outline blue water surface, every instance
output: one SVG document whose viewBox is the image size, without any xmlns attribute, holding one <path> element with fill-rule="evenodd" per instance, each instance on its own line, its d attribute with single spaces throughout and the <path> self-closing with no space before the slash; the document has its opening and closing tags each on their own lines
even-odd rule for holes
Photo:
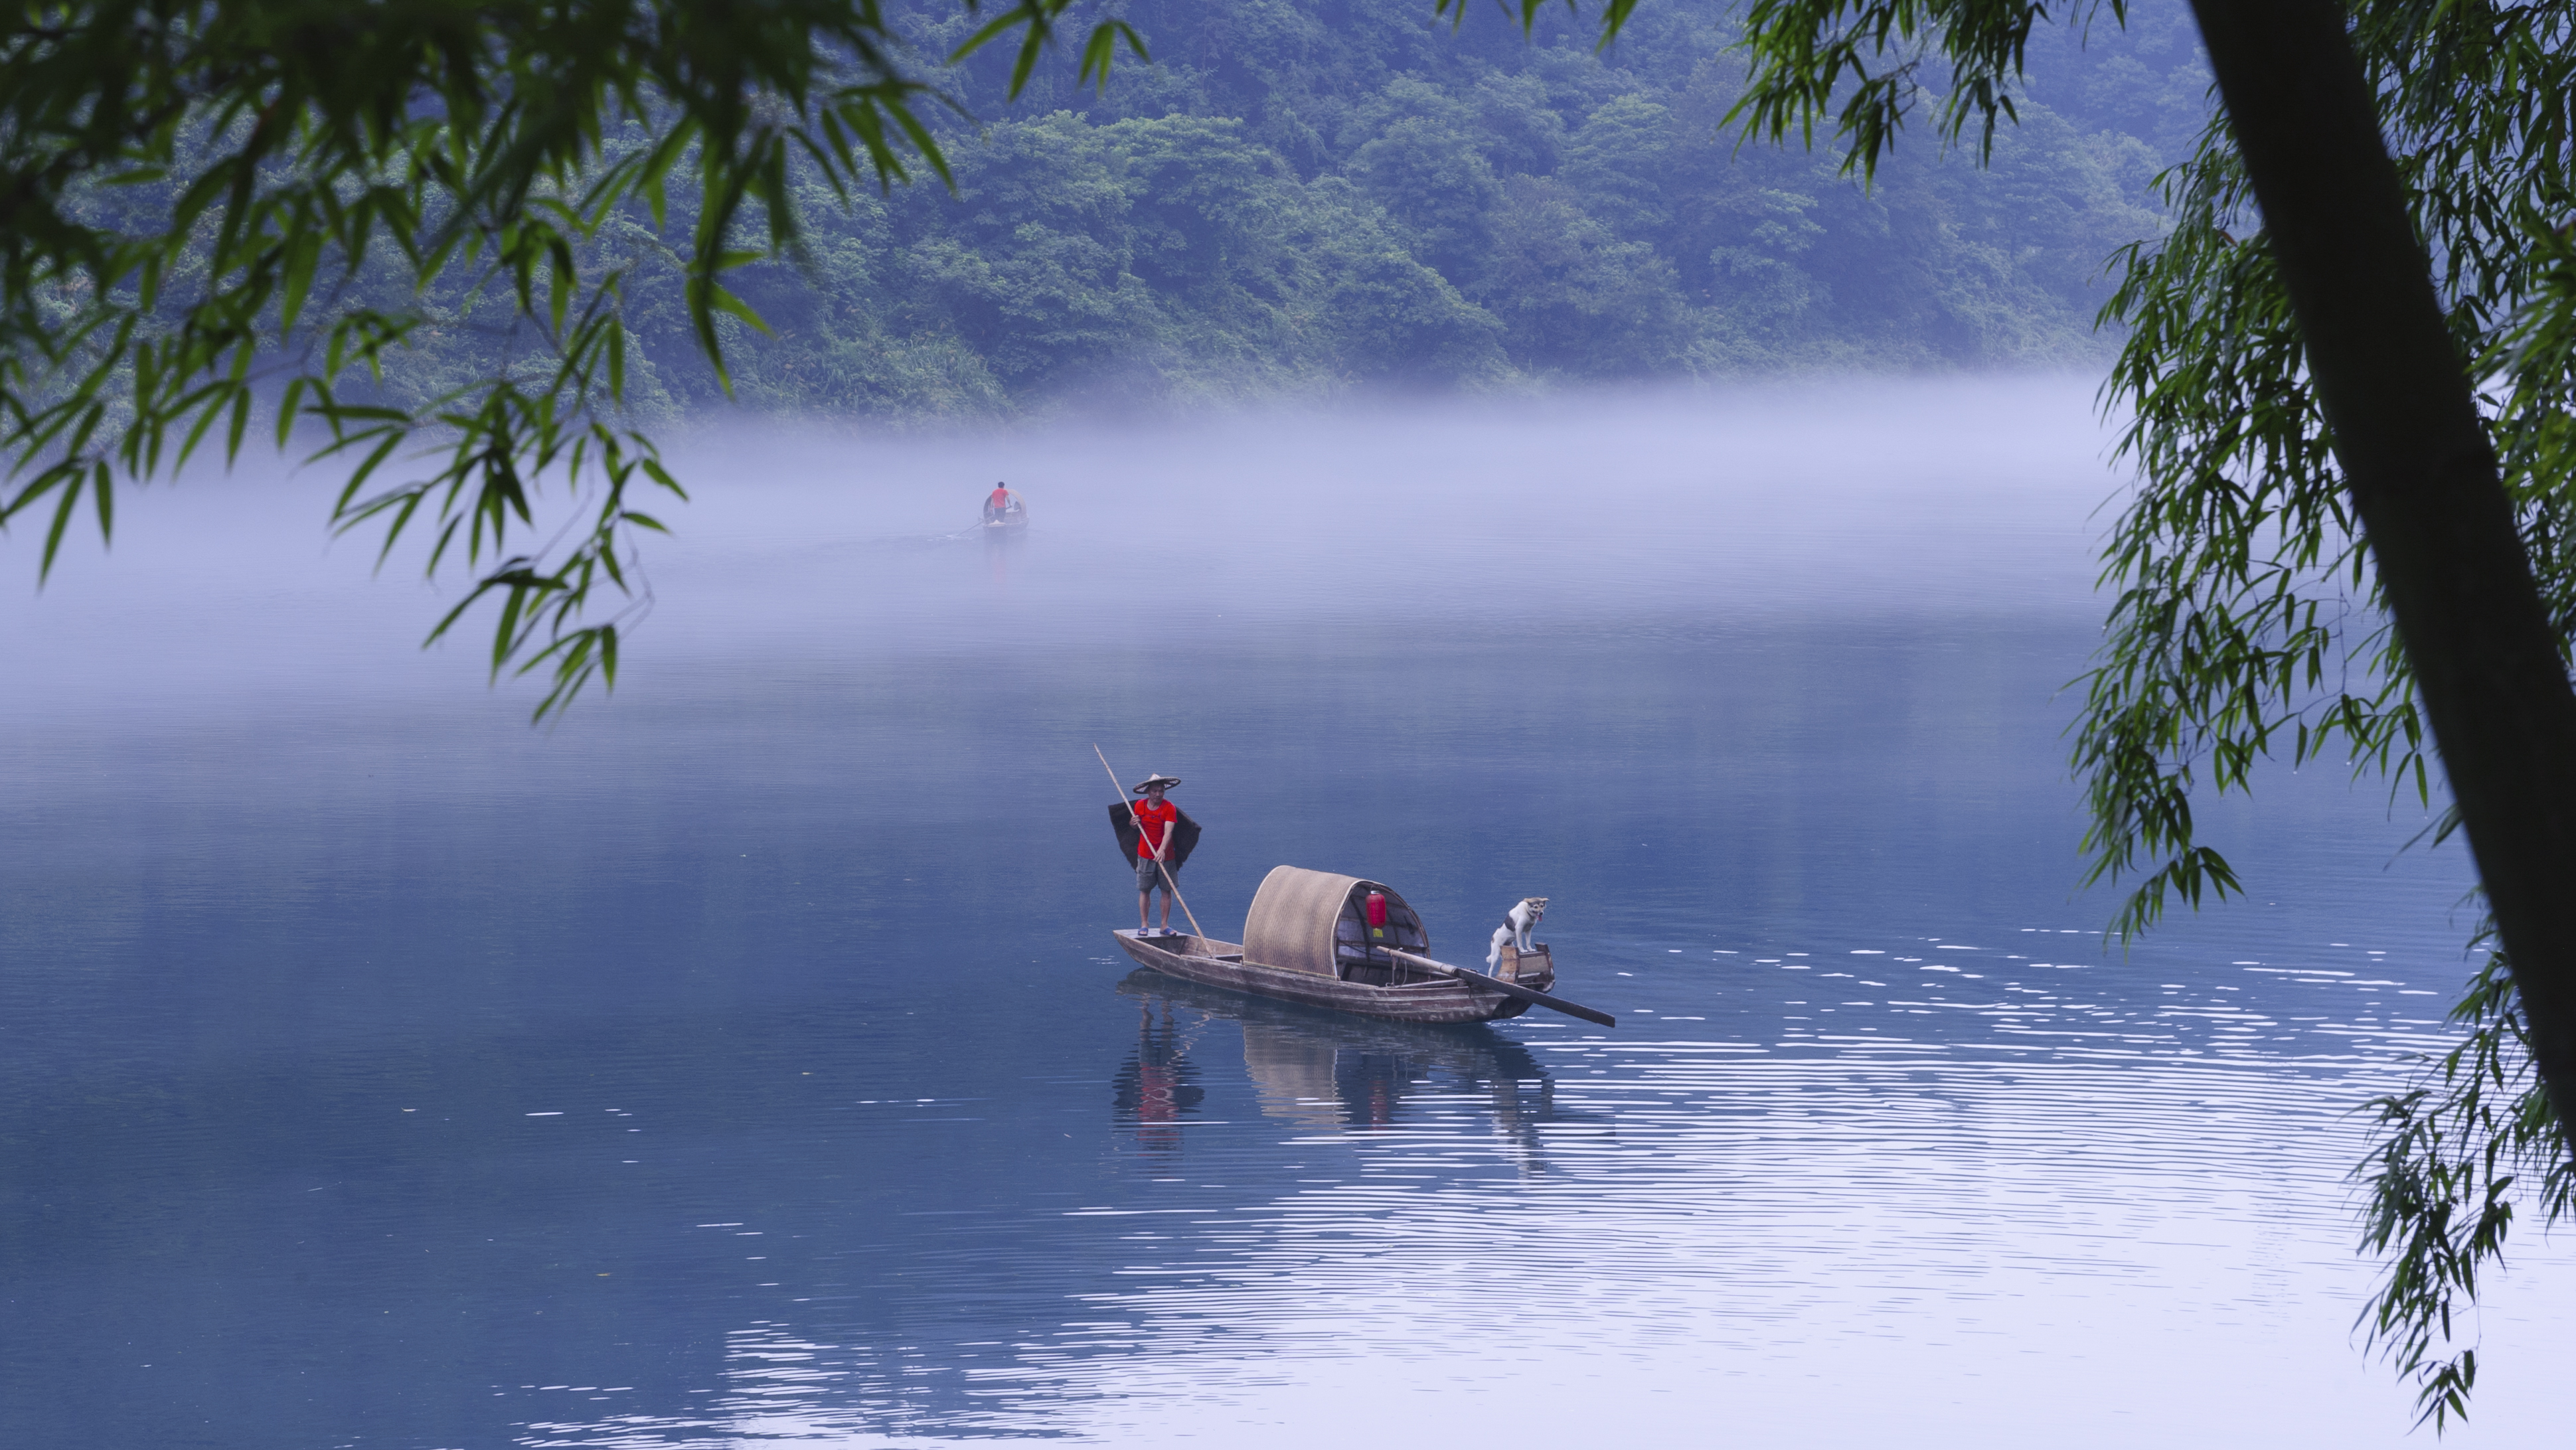
<svg viewBox="0 0 2576 1450">
<path fill-rule="evenodd" d="M 204 479 L 133 506 L 125 537 L 10 614 L 0 868 L 0 1444 L 146 1447 L 859 1446 L 1023 1438 L 1111 1444 L 1301 1445 L 1337 1433 L 1438 1444 L 2379 1445 L 2406 1437 L 2408 1396 L 2349 1336 L 2371 1267 L 2351 1255 L 2355 1106 L 2402 1080 L 2465 974 L 2457 854 L 2404 849 L 2424 810 L 2314 768 L 2204 810 L 2256 893 L 2108 948 L 2109 893 L 2085 892 L 2064 732 L 2099 624 L 2089 552 L 2115 484 L 2082 379 L 1870 386 L 1867 404 L 1775 391 L 892 438 L 778 428 L 710 435 L 681 450 L 705 502 L 681 512 L 621 689 L 532 731 L 523 688 L 486 693 L 470 650 L 408 653 L 440 598 L 317 540 L 315 479 Z M 1208 833 L 1182 884 L 1209 933 L 1233 937 L 1261 874 L 1283 862 L 1389 880 L 1424 912 L 1440 955 L 1471 961 L 1510 901 L 1544 894 L 1563 993 L 1619 1015 L 1614 1031 L 1543 1013 L 1476 1028 L 1410 1029 L 1259 1002 L 1137 973 L 1108 938 L 1134 910 L 1095 745 L 1130 779 L 1165 770 Z M 2531 1236 L 2484 1311 L 2480 1410 L 2459 1444 L 2535 1445 L 2565 1409 L 2548 1367 L 2576 1342 L 2567 1253 Z M 1028 495 L 1037 525 L 1017 547 L 950 536 L 994 475 Z"/>
</svg>

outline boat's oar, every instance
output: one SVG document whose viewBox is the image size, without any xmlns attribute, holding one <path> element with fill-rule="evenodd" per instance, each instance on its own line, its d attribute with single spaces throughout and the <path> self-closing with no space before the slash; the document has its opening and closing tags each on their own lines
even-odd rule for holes
<svg viewBox="0 0 2576 1450">
<path fill-rule="evenodd" d="M 1490 987 L 1511 996 L 1607 1027 L 1616 1027 L 1616 1019 L 1610 1015 L 1552 995 L 1486 974 L 1391 948 L 1385 948 L 1389 956 L 1416 966 L 1451 975 L 1476 984 Z"/>
<path fill-rule="evenodd" d="M 1191 925 L 1194 935 L 1204 939 L 1206 934 L 1200 928 L 1185 899 L 1180 894 L 1168 863 L 1158 855 L 1151 858 L 1155 860 L 1165 888 L 1172 900 L 1178 901 Z M 1127 789 L 1114 770 L 1109 765 L 1099 747 L 1095 743 L 1095 752 L 1113 782 L 1113 787 L 1123 791 Z M 1128 803 L 1132 820 L 1137 820 L 1136 804 L 1131 798 Z M 1142 822 L 1138 820 L 1140 850 L 1143 844 Z M 1166 850 L 1170 842 L 1167 828 Z"/>
</svg>

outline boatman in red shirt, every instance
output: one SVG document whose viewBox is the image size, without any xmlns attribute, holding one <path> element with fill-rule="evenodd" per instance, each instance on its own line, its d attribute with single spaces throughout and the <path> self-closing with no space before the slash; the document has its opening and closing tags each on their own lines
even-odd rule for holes
<svg viewBox="0 0 2576 1450">
<path fill-rule="evenodd" d="M 1143 799 L 1110 807 L 1122 849 L 1136 870 L 1139 892 L 1140 936 L 1151 931 L 1150 910 L 1152 894 L 1159 887 L 1163 893 L 1160 935 L 1172 935 L 1169 922 L 1177 871 L 1198 843 L 1200 826 L 1164 796 L 1180 780 L 1157 773 L 1130 790 Z"/>
<path fill-rule="evenodd" d="M 997 483 L 983 505 L 983 517 L 986 522 L 998 522 L 1004 520 L 1021 507 L 1019 497 L 1003 483 Z"/>
</svg>

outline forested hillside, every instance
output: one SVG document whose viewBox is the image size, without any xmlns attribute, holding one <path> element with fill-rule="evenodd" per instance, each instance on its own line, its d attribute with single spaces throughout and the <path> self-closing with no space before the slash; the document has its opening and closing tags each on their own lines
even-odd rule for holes
<svg viewBox="0 0 2576 1450">
<path fill-rule="evenodd" d="M 1720 124 L 1741 82 L 1723 2 L 1647 0 L 1615 48 L 1596 55 L 1588 26 L 1550 16 L 1533 40 L 1482 8 L 1454 32 L 1424 0 L 1135 0 L 1126 11 L 1154 51 L 1150 67 L 1123 56 L 1106 95 L 1075 88 L 1069 60 L 1047 65 L 1018 103 L 1006 103 L 1007 55 L 937 73 L 966 113 L 944 123 L 955 192 L 929 179 L 844 206 L 818 189 L 808 197 L 809 255 L 738 274 L 736 288 L 775 329 L 766 339 L 737 328 L 730 344 L 739 400 L 752 407 L 879 415 L 994 414 L 1059 400 L 1328 391 L 1360 383 L 1442 387 L 1742 373 L 1817 366 L 1893 369 L 2053 363 L 2104 355 L 2092 325 L 2113 251 L 2160 228 L 2150 177 L 2183 154 L 2207 112 L 2206 78 L 2181 4 L 2144 6 L 2089 48 L 2058 32 L 2037 36 L 2021 124 L 1999 132 L 1990 170 L 1915 131 L 1869 192 L 1837 173 L 1832 155 L 1738 143 Z M 721 396 L 686 327 L 678 275 L 639 216 L 611 229 L 604 246 L 636 264 L 625 306 L 642 351 L 629 386 L 643 410 L 688 409 Z M 495 344 L 462 309 L 454 325 L 424 337 L 397 389 L 418 396 Z M 946 55 L 970 30 L 960 8 L 921 0 L 915 34 L 925 61 Z"/>
</svg>

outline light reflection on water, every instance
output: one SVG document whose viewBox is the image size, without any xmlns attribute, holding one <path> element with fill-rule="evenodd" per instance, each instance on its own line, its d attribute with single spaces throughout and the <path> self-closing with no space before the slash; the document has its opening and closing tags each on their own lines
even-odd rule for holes
<svg viewBox="0 0 2576 1450">
<path fill-rule="evenodd" d="M 1126 1190 L 1059 1211 L 1112 1229 L 1109 1289 L 1073 1295 L 1065 1320 L 1040 1336 L 887 1349 L 838 1336 L 828 1300 L 737 1332 L 724 1384 L 700 1416 L 538 1421 L 531 1444 L 901 1444 L 901 1433 L 1289 1443 L 1325 1426 L 1554 1444 L 1612 1417 L 1646 1443 L 1686 1443 L 1701 1414 L 1793 1435 L 1931 1433 L 1937 1443 L 2049 1443 L 2075 1418 L 2099 1444 L 2161 1444 L 2187 1432 L 2315 1444 L 2399 1439 L 2386 1394 L 2354 1371 L 2334 1319 L 2358 1286 L 2340 1180 L 2364 1141 L 2348 1110 L 2393 1082 L 2390 1051 L 2443 1045 L 2439 1021 L 2366 999 L 2430 992 L 2396 976 L 2167 954 L 2127 981 L 2069 929 L 2022 927 L 1996 939 L 2080 963 L 1938 942 L 1698 964 L 1766 1001 L 1776 1040 L 1727 1042 L 1646 1019 L 1613 1034 L 1549 1020 L 1442 1029 L 1358 1022 L 1130 972 L 1117 987 L 1140 1008 L 1111 1092 Z M 1835 1004 L 1896 1030 L 1828 1036 L 1792 1026 L 1786 973 L 1803 970 L 1899 991 Z M 1898 1374 L 1903 1386 L 1846 1399 L 1777 1388 L 1861 1365 Z M 1605 1377 L 1639 1394 L 1687 1392 L 1683 1419 L 1593 1403 Z M 2344 1383 L 2345 1405 L 2279 1393 L 2282 1377 Z M 2175 1377 L 2181 1404 L 2139 1404 L 2140 1375 Z M 2385 962 L 2387 951 L 2321 943 L 2321 958 Z M 2558 1314 L 2516 1332 L 2565 1333 Z"/>
<path fill-rule="evenodd" d="M 2095 636 L 2082 553 L 2102 484 L 2083 384 L 1891 391 L 1889 431 L 1773 395 L 1491 419 L 1238 420 L 1104 450 L 1045 431 L 881 449 L 882 488 L 807 493 L 777 478 L 846 444 L 786 434 L 740 444 L 770 478 L 684 527 L 627 687 L 546 736 L 453 681 L 472 661 L 392 659 L 419 599 L 283 561 L 255 587 L 175 571 L 185 611 L 95 564 L 0 645 L 9 794 L 0 841 L 0 1440 L 11 1444 L 845 1446 L 1017 1437 L 1123 1444 L 1308 1444 L 1326 1435 L 1475 1444 L 2370 1445 L 2403 1440 L 2405 1399 L 2347 1340 L 2361 1290 L 2343 1177 L 2364 1140 L 2351 1111 L 2432 1046 L 2460 975 L 2457 859 L 2396 853 L 2416 824 L 2312 771 L 2205 817 L 2264 893 L 2106 953 L 2101 898 L 2078 896 L 2058 694 Z M 1103 832 L 1094 740 L 1130 771 L 1171 770 L 1211 832 L 1186 886 L 1219 935 L 1280 860 L 1399 882 L 1449 955 L 1472 955 L 1500 903 L 1541 891 L 1568 995 L 1620 1014 L 1616 1032 L 1544 1015 L 1433 1030 L 1342 1019 L 1133 974 L 1105 937 L 1129 906 Z M 2576 1341 L 2565 1254 L 2528 1241 L 2491 1299 L 2475 1444 L 2543 1444 L 2556 1362 Z M 948 482 L 1022 484 L 1039 524 L 1015 551 L 936 541 Z M 1116 561 L 1145 536 L 1171 550 L 1189 605 L 1140 608 Z M 1398 535 L 1409 571 L 1349 543 L 1371 527 Z M 148 535 L 115 563 L 162 579 Z M 281 638 L 210 662 L 205 638 Z"/>
<path fill-rule="evenodd" d="M 1691 1410 L 1824 1434 L 1901 1424 L 2004 1443 L 2043 1443 L 2079 1414 L 2100 1443 L 2167 1443 L 2181 1429 L 2381 1438 L 2369 1415 L 2301 1398 L 2279 1414 L 2227 1359 L 2262 1362 L 2265 1379 L 2334 1370 L 2333 1317 L 2312 1312 L 2319 1280 L 2350 1281 L 2334 1184 L 2357 1141 L 2333 1116 L 2385 1080 L 2372 1072 L 2288 1073 L 2252 1066 L 1761 1060 L 1691 1042 L 1564 1043 L 1543 1068 L 1504 1061 L 1481 1040 L 1402 1053 L 1319 1022 L 1285 1064 L 1274 1031 L 1240 1039 L 1260 1109 L 1287 1133 L 1246 1154 L 1201 1148 L 1192 1106 L 1125 1112 L 1151 1192 L 1127 1206 L 1080 1204 L 1065 1216 L 1119 1223 L 1111 1273 L 1131 1287 L 1071 1296 L 1064 1320 L 1042 1336 L 947 1345 L 851 1343 L 825 1302 L 731 1335 L 724 1383 L 698 1415 L 546 1418 L 528 1425 L 532 1445 L 879 1443 L 881 1435 L 1065 1434 L 1125 1444 L 1199 1436 L 1263 1444 L 1350 1422 L 1433 1435 L 1462 1425 L 1510 1444 L 1545 1444 L 1609 1417 L 1648 1443 L 1686 1443 L 1691 1427 L 1638 1408 L 1533 1404 L 1534 1390 L 1581 1395 L 1601 1379 L 1660 1382 Z M 1916 1382 L 1837 1403 L 1743 1384 L 1837 1376 L 1894 1356 L 1914 1381 L 1955 1377 L 1966 1403 L 1915 1404 Z M 1183 1050 L 1157 1016 L 1146 1029 L 1147 1081 L 1185 1082 L 1194 1055 L 1234 1049 L 1211 1029 Z M 1345 1157 L 1348 1165 L 1259 1199 L 1226 1189 L 1285 1154 Z M 2181 1385 L 2210 1404 L 2138 1404 L 2140 1365 L 2212 1382 Z M 2003 1399 L 2053 1416 L 2019 1429 Z"/>
</svg>

